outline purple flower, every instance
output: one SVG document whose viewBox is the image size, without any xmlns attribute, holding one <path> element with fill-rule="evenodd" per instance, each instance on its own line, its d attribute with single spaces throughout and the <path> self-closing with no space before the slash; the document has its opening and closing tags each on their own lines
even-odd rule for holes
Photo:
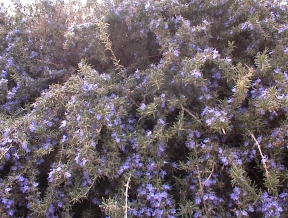
<svg viewBox="0 0 288 218">
<path fill-rule="evenodd" d="M 179 51 L 178 50 L 174 50 L 173 54 L 175 55 L 173 56 L 179 57 Z"/>
<path fill-rule="evenodd" d="M 91 145 L 94 149 L 96 147 L 97 143 L 94 141 L 92 141 Z"/>
<path fill-rule="evenodd" d="M 94 90 L 97 89 L 98 85 L 97 87 L 97 84 L 91 84 L 86 81 L 84 81 L 84 85 L 82 86 L 82 90 L 86 92 L 89 92 Z"/>
<path fill-rule="evenodd" d="M 20 190 L 23 192 L 21 193 L 25 193 L 29 188 L 29 186 L 25 185 L 20 188 Z"/>
<path fill-rule="evenodd" d="M 232 60 L 231 58 L 227 57 L 226 56 L 225 60 L 230 63 Z"/>
<path fill-rule="evenodd" d="M 241 164 L 243 163 L 241 159 L 235 159 L 235 163 L 239 165 L 243 165 Z"/>
<path fill-rule="evenodd" d="M 99 114 L 97 114 L 96 119 L 99 121 L 101 119 L 101 115 Z"/>
<path fill-rule="evenodd" d="M 172 165 L 173 168 L 176 169 L 178 168 L 177 163 L 173 162 Z"/>
<path fill-rule="evenodd" d="M 189 141 L 191 142 L 186 143 L 186 147 L 190 149 L 193 149 L 196 144 L 194 141 Z"/>
<path fill-rule="evenodd" d="M 65 178 L 70 178 L 71 177 L 71 173 L 67 172 L 64 173 Z"/>
<path fill-rule="evenodd" d="M 202 200 L 198 197 L 195 198 L 195 203 L 198 205 L 200 205 L 201 201 Z"/>
<path fill-rule="evenodd" d="M 11 208 L 13 206 L 14 202 L 14 200 L 9 200 L 5 198 L 2 198 L 2 202 L 6 207 L 7 208 Z"/>
<path fill-rule="evenodd" d="M 33 58 L 38 57 L 39 54 L 37 53 L 38 52 L 32 51 L 30 55 L 30 58 L 33 59 Z"/>
<path fill-rule="evenodd" d="M 141 104 L 139 109 L 141 110 L 145 110 L 146 106 L 145 103 L 143 103 Z"/>
<path fill-rule="evenodd" d="M 164 120 L 160 118 L 159 121 L 159 122 L 163 127 L 165 125 L 165 121 Z"/>
<path fill-rule="evenodd" d="M 115 141 L 117 142 L 115 143 L 120 143 L 121 139 L 120 141 L 120 138 L 116 137 Z"/>
<path fill-rule="evenodd" d="M 201 72 L 198 70 L 193 70 L 192 72 L 191 70 L 191 75 L 196 79 L 203 77 L 202 76 Z"/>
<path fill-rule="evenodd" d="M 154 192 L 154 188 L 152 184 L 148 183 L 146 186 L 146 187 L 149 191 L 150 192 Z"/>
<path fill-rule="evenodd" d="M 12 188 L 5 188 L 4 191 L 5 189 L 5 193 L 9 193 L 11 189 Z"/>
<path fill-rule="evenodd" d="M 212 77 L 212 78 L 217 79 L 219 80 L 221 77 L 221 76 L 220 72 L 216 72 Z"/>
<path fill-rule="evenodd" d="M 195 130 L 195 134 L 197 138 L 200 138 L 201 134 L 198 130 Z"/>
<path fill-rule="evenodd" d="M 250 212 L 254 212 L 254 209 L 250 204 L 248 209 Z"/>
<path fill-rule="evenodd" d="M 78 153 L 74 159 L 76 163 L 80 165 L 80 166 L 84 166 L 85 165 L 87 161 L 86 158 L 82 157 L 84 158 L 80 158 L 80 154 Z"/>
<path fill-rule="evenodd" d="M 61 122 L 60 128 L 62 128 L 66 126 L 67 122 L 68 121 L 64 120 Z"/>
<path fill-rule="evenodd" d="M 231 193 L 233 194 L 230 194 L 231 199 L 232 199 L 236 201 L 239 199 L 239 195 L 238 197 L 235 193 Z"/>
<path fill-rule="evenodd" d="M 166 190 L 171 190 L 171 186 L 166 184 L 163 184 L 163 188 Z"/>
<path fill-rule="evenodd" d="M 149 217 L 151 217 L 152 213 L 152 209 L 151 208 L 147 208 L 145 213 L 147 213 L 145 214 Z"/>
<path fill-rule="evenodd" d="M 288 25 L 281 25 L 279 29 L 278 28 L 278 33 L 281 33 L 287 30 L 288 29 Z"/>
<path fill-rule="evenodd" d="M 158 148 L 159 152 L 158 153 L 159 155 L 157 156 L 161 156 L 161 155 L 165 150 L 165 148 L 162 143 L 160 143 Z"/>
<path fill-rule="evenodd" d="M 48 181 L 51 182 L 54 180 L 53 176 L 55 172 L 54 168 L 53 170 L 49 172 L 48 177 Z"/>
<path fill-rule="evenodd" d="M 48 210 L 49 215 L 50 214 L 54 214 L 55 210 L 55 208 L 51 203 Z"/>
<path fill-rule="evenodd" d="M 36 127 L 36 123 L 37 122 L 33 121 L 32 122 L 29 127 L 30 127 L 30 132 L 33 132 L 31 133 L 35 132 L 37 125 Z"/>
<path fill-rule="evenodd" d="M 61 201 L 59 202 L 58 202 L 57 206 L 61 208 L 63 207 L 63 202 Z"/>
<path fill-rule="evenodd" d="M 261 210 L 263 214 L 269 215 L 269 217 L 280 217 L 280 213 L 283 212 L 283 208 L 280 206 L 278 201 L 277 198 L 273 197 L 274 196 L 269 196 L 267 192 L 264 192 L 262 196 L 261 195 L 262 202 L 263 202 L 261 206 Z"/>
<path fill-rule="evenodd" d="M 247 216 L 249 214 L 244 210 L 241 211 L 242 215 Z"/>
<path fill-rule="evenodd" d="M 148 10 L 150 6 L 150 2 L 148 0 L 145 5 L 145 11 L 149 11 Z"/>
<path fill-rule="evenodd" d="M 163 180 L 166 174 L 167 176 L 167 172 L 163 170 L 161 170 L 160 175 L 160 176 Z"/>
<path fill-rule="evenodd" d="M 240 189 L 239 187 L 235 187 L 233 190 L 233 192 L 234 193 L 230 194 L 231 199 L 235 200 L 236 201 L 239 199 Z"/>
<path fill-rule="evenodd" d="M 42 147 L 45 151 L 46 150 L 48 149 L 50 144 L 48 143 L 42 143 Z"/>
<path fill-rule="evenodd" d="M 21 175 L 18 176 L 18 180 L 21 184 L 24 180 L 25 182 L 25 178 Z"/>
<path fill-rule="evenodd" d="M 63 144 L 67 139 L 68 137 L 65 135 L 63 135 L 61 141 Z"/>
<path fill-rule="evenodd" d="M 144 196 L 146 193 L 146 189 L 139 187 L 141 188 L 137 188 L 139 189 L 137 190 L 140 196 Z"/>
<path fill-rule="evenodd" d="M 13 217 L 15 212 L 17 211 L 13 210 L 9 210 L 8 213 L 9 216 L 12 217 Z"/>
<path fill-rule="evenodd" d="M 149 129 L 146 134 L 147 137 L 149 137 L 152 133 Z"/>
<path fill-rule="evenodd" d="M 24 141 L 21 145 L 24 150 L 28 153 L 31 151 L 28 147 L 27 143 L 25 142 Z"/>
</svg>

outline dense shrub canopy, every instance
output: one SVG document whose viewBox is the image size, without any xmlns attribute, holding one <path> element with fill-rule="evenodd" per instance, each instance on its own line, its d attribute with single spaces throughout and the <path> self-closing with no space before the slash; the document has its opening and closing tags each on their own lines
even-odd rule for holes
<svg viewBox="0 0 288 218">
<path fill-rule="evenodd" d="M 288 13 L 287 2 L 283 0 L 177 0 L 156 1 L 150 0 L 108 0 L 101 5 L 89 0 L 86 6 L 81 6 L 76 1 L 68 3 L 47 0 L 24 6 L 16 2 L 13 14 L 7 12 L 7 8 L 0 9 L 0 165 L 0 212 L 6 217 L 224 217 L 288 217 L 288 144 Z"/>
</svg>

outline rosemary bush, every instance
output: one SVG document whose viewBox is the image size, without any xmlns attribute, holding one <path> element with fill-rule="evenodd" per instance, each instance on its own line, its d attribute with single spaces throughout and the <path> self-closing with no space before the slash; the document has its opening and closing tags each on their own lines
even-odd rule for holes
<svg viewBox="0 0 288 218">
<path fill-rule="evenodd" d="M 76 1 L 68 3 L 48 0 L 25 6 L 15 2 L 14 14 L 7 13 L 7 7 L 0 10 L 0 117 L 0 146 L 0 210 L 4 217 L 217 217 L 288 217 L 288 144 L 288 10 L 287 2 L 283 0 L 224 0 L 220 1 L 186 0 L 147 1 L 109 0 L 101 5 L 89 0 L 86 6 L 79 5 Z"/>
</svg>

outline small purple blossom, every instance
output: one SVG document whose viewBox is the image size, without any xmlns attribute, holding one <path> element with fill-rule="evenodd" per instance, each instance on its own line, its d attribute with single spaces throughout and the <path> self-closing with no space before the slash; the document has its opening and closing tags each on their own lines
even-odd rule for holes
<svg viewBox="0 0 288 218">
<path fill-rule="evenodd" d="M 69 172 L 65 172 L 64 174 L 65 178 L 70 178 L 71 177 L 71 173 Z"/>
<path fill-rule="evenodd" d="M 195 203 L 198 205 L 200 205 L 201 201 L 202 200 L 198 197 L 195 198 Z"/>
<path fill-rule="evenodd" d="M 62 128 L 66 126 L 67 122 L 68 121 L 64 120 L 61 122 L 60 128 Z"/>
<path fill-rule="evenodd" d="M 212 78 L 219 80 L 221 77 L 221 76 L 220 72 L 215 72 L 217 73 L 213 74 Z"/>
<path fill-rule="evenodd" d="M 173 56 L 179 57 L 179 52 L 176 48 L 176 50 L 174 50 L 173 54 L 175 55 Z"/>
<path fill-rule="evenodd" d="M 232 194 L 230 194 L 231 199 L 235 200 L 233 201 L 238 201 L 240 193 L 240 191 L 241 191 L 239 187 L 235 187 L 233 190 Z"/>
<path fill-rule="evenodd" d="M 98 121 L 102 119 L 100 118 L 102 118 L 100 114 L 98 114 L 97 113 L 96 118 Z"/>
<path fill-rule="evenodd" d="M 227 157 L 221 157 L 221 161 L 225 167 L 226 166 L 230 163 L 229 162 Z"/>
<path fill-rule="evenodd" d="M 151 136 L 152 132 L 153 131 L 148 130 L 146 133 L 147 138 L 148 137 Z"/>
<path fill-rule="evenodd" d="M 141 104 L 139 109 L 141 110 L 145 110 L 146 106 L 145 103 L 143 103 Z"/>
<path fill-rule="evenodd" d="M 20 189 L 22 193 L 25 193 L 29 188 L 29 186 L 27 185 L 23 185 Z"/>
<path fill-rule="evenodd" d="M 201 72 L 198 70 L 194 70 L 190 72 L 192 76 L 196 79 L 203 77 L 202 76 Z"/>
</svg>

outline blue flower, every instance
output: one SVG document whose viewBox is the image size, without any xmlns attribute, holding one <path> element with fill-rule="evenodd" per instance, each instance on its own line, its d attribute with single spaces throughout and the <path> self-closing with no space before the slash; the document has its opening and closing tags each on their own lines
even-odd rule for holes
<svg viewBox="0 0 288 218">
<path fill-rule="evenodd" d="M 190 141 L 185 143 L 186 147 L 190 149 L 193 149 L 195 147 L 196 143 L 192 140 Z"/>
<path fill-rule="evenodd" d="M 160 118 L 159 121 L 159 122 L 163 127 L 165 125 L 165 121 L 164 120 Z"/>
<path fill-rule="evenodd" d="M 21 193 L 25 193 L 29 188 L 29 186 L 28 185 L 24 185 L 19 189 L 23 192 Z"/>
<path fill-rule="evenodd" d="M 202 200 L 198 197 L 195 198 L 195 203 L 198 205 L 200 205 L 201 201 Z"/>
<path fill-rule="evenodd" d="M 96 118 L 98 121 L 102 118 L 100 114 L 98 114 L 97 113 Z"/>
<path fill-rule="evenodd" d="M 82 86 L 82 90 L 86 92 L 89 92 L 94 90 L 97 89 L 98 85 L 97 87 L 97 84 L 91 84 L 86 81 L 84 81 L 84 85 Z"/>
<path fill-rule="evenodd" d="M 203 77 L 202 76 L 201 72 L 198 70 L 193 70 L 192 72 L 191 70 L 191 75 L 196 79 Z"/>
<path fill-rule="evenodd" d="M 230 194 L 231 199 L 235 200 L 236 201 L 240 200 L 239 199 L 240 192 L 240 188 L 239 187 L 235 187 L 233 190 L 233 192 L 234 193 Z"/>
<path fill-rule="evenodd" d="M 60 128 L 62 128 L 66 126 L 67 122 L 68 121 L 64 120 L 61 122 Z"/>
<path fill-rule="evenodd" d="M 139 109 L 141 110 L 145 110 L 146 106 L 145 103 L 143 103 L 141 104 Z"/>
<path fill-rule="evenodd" d="M 152 133 L 153 132 L 149 130 L 146 132 L 146 136 L 149 137 Z"/>
<path fill-rule="evenodd" d="M 69 172 L 65 172 L 64 174 L 65 178 L 71 178 L 71 173 Z"/>
<path fill-rule="evenodd" d="M 14 217 L 16 210 L 13 209 L 8 211 L 8 215 L 11 217 Z"/>
<path fill-rule="evenodd" d="M 160 176 L 163 180 L 166 174 L 167 176 L 167 172 L 163 170 L 161 170 L 160 175 Z"/>
<path fill-rule="evenodd" d="M 176 50 L 174 50 L 173 54 L 175 55 L 173 56 L 179 57 L 179 52 L 176 48 Z"/>
</svg>

